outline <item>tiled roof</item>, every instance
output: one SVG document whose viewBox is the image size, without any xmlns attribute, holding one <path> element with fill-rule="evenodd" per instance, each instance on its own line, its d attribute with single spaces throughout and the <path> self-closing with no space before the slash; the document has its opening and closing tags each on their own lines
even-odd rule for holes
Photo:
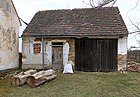
<svg viewBox="0 0 140 97">
<path fill-rule="evenodd" d="M 98 36 L 111 36 L 128 35 L 128 32 L 125 24 L 123 20 L 117 7 L 104 7 L 99 9 L 91 8 L 80 9 L 76 9 L 68 10 L 70 9 L 64 10 L 51 10 L 41 11 L 37 12 L 29 24 L 24 31 L 22 36 L 44 36 L 51 37 L 55 36 L 60 37 L 79 37 Z"/>
</svg>

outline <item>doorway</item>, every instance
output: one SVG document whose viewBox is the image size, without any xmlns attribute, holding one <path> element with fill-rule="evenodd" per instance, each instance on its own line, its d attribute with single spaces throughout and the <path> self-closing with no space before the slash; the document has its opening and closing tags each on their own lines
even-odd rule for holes
<svg viewBox="0 0 140 97">
<path fill-rule="evenodd" d="M 63 46 L 61 45 L 62 43 L 57 44 L 59 43 L 53 43 L 53 47 L 52 48 L 53 52 L 52 57 L 52 65 L 54 70 L 62 70 L 63 68 Z"/>
</svg>

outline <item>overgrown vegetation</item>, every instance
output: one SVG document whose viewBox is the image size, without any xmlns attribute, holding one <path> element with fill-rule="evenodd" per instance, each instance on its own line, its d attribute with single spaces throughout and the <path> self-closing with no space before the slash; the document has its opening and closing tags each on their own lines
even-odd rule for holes
<svg viewBox="0 0 140 97">
<path fill-rule="evenodd" d="M 36 88 L 30 88 L 30 87 L 26 85 L 18 87 L 12 86 L 10 86 L 9 79 L 0 80 L 0 97 L 140 97 L 140 73 L 128 72 L 130 73 L 122 74 L 117 72 L 111 73 L 106 73 L 88 72 L 77 72 L 74 74 L 62 74 L 61 72 L 57 72 L 57 78 L 49 83 L 45 85 L 42 85 Z"/>
</svg>

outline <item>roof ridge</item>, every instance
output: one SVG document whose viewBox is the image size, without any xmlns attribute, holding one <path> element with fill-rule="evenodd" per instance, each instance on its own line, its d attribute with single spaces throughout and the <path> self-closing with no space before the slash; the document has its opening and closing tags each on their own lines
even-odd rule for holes
<svg viewBox="0 0 140 97">
<path fill-rule="evenodd" d="M 66 11 L 71 10 L 69 11 L 74 10 L 83 10 L 96 9 L 97 10 L 106 9 L 111 8 L 109 9 L 113 8 L 117 8 L 118 9 L 117 5 L 116 7 L 108 7 L 96 8 L 91 8 L 93 7 L 87 8 L 79 8 L 67 9 L 55 9 L 43 10 L 37 11 L 40 12 L 53 11 Z"/>
</svg>

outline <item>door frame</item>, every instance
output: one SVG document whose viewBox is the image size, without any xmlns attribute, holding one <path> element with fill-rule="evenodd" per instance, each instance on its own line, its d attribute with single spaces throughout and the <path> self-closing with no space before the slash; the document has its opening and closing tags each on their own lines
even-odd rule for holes
<svg viewBox="0 0 140 97">
<path fill-rule="evenodd" d="M 58 69 L 63 70 L 63 42 L 52 42 L 52 67 L 54 70 L 53 65 L 54 65 L 53 62 L 54 61 L 53 58 L 54 57 L 53 54 L 54 56 L 53 51 L 54 53 L 53 48 L 56 47 L 61 47 L 62 49 L 62 63 L 61 61 L 62 65 L 61 63 L 61 68 Z"/>
</svg>

